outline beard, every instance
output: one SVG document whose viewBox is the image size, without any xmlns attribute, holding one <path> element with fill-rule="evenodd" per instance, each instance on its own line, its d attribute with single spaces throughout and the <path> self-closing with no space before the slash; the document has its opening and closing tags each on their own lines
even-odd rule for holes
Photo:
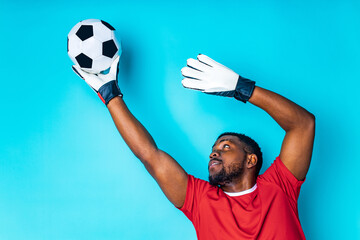
<svg viewBox="0 0 360 240">
<path fill-rule="evenodd" d="M 241 177 L 244 171 L 244 166 L 246 158 L 246 156 L 245 156 L 242 162 L 232 163 L 226 170 L 224 166 L 218 173 L 211 175 L 209 173 L 209 183 L 214 186 L 221 186 L 225 184 L 225 183 L 229 183 L 233 181 L 233 180 Z"/>
</svg>

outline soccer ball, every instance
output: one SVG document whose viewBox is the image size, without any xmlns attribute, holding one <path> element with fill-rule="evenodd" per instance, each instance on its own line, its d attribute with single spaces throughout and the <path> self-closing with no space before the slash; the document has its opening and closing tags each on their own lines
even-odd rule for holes
<svg viewBox="0 0 360 240">
<path fill-rule="evenodd" d="M 121 46 L 116 39 L 114 33 L 114 28 L 108 23 L 104 21 L 96 19 L 89 19 L 81 21 L 74 26 L 68 34 L 67 43 L 67 49 L 70 59 L 83 70 L 87 72 L 96 74 L 107 70 L 117 56 L 121 55 Z"/>
</svg>

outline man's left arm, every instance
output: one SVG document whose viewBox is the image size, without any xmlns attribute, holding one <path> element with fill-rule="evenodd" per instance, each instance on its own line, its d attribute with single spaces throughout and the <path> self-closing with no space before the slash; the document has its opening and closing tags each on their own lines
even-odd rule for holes
<svg viewBox="0 0 360 240">
<path fill-rule="evenodd" d="M 309 168 L 312 154 L 315 131 L 315 117 L 305 109 L 289 100 L 275 93 L 259 87 L 255 87 L 251 97 L 250 97 L 249 102 L 266 111 L 286 132 L 282 145 L 280 153 L 280 158 L 284 164 L 298 180 L 304 180 Z"/>
<path fill-rule="evenodd" d="M 243 102 L 248 101 L 266 111 L 270 116 L 274 118 L 277 122 L 286 132 L 282 145 L 280 154 L 280 158 L 284 164 L 298 180 L 304 180 L 309 168 L 312 153 L 315 130 L 315 120 L 314 116 L 303 108 L 283 97 L 273 92 L 255 86 L 255 82 L 240 76 L 232 70 L 203 54 L 199 54 L 195 60 L 191 58 L 187 60 L 187 67 L 182 68 L 182 73 L 185 78 L 181 81 L 184 87 L 201 91 L 210 94 L 228 97 L 232 97 Z"/>
</svg>

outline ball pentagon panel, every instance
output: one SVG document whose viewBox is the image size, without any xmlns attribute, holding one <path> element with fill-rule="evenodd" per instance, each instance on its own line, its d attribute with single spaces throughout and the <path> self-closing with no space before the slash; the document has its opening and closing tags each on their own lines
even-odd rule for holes
<svg viewBox="0 0 360 240">
<path fill-rule="evenodd" d="M 76 33 L 77 36 L 83 41 L 84 41 L 94 36 L 93 26 L 91 25 L 81 25 L 79 29 Z"/>
<path fill-rule="evenodd" d="M 84 54 L 82 53 L 75 57 L 75 58 L 78 64 L 81 68 L 87 68 L 91 69 L 93 65 L 93 60 Z"/>
<path fill-rule="evenodd" d="M 102 53 L 105 57 L 106 56 L 110 58 L 113 58 L 118 50 L 118 49 L 114 41 L 112 39 L 102 43 L 103 47 L 102 49 Z"/>
</svg>

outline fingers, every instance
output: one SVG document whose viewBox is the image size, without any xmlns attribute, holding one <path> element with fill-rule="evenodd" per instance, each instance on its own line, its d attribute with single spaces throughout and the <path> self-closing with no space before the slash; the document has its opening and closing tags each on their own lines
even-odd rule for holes
<svg viewBox="0 0 360 240">
<path fill-rule="evenodd" d="M 211 68 L 211 67 L 199 61 L 192 58 L 189 58 L 187 61 L 187 66 L 191 67 L 192 68 L 196 69 L 203 72 L 209 71 Z"/>
<path fill-rule="evenodd" d="M 197 59 L 201 62 L 210 66 L 213 67 L 217 65 L 219 65 L 219 63 L 207 56 L 203 54 L 199 54 L 197 57 Z"/>
<path fill-rule="evenodd" d="M 85 78 L 88 73 L 84 72 L 79 66 L 75 65 L 73 65 L 72 68 L 75 73 L 81 78 L 84 80 L 85 80 Z"/>
<path fill-rule="evenodd" d="M 203 81 L 195 79 L 188 78 L 184 78 L 182 81 L 182 85 L 186 88 L 197 90 L 204 91 L 207 87 L 207 83 Z"/>
<path fill-rule="evenodd" d="M 75 73 L 81 78 L 96 92 L 97 89 L 95 89 L 97 85 L 97 83 L 93 78 L 92 76 L 96 76 L 94 74 L 90 74 L 82 70 L 79 66 L 73 65 L 72 68 Z"/>
<path fill-rule="evenodd" d="M 182 74 L 185 78 L 182 81 L 182 85 L 186 88 L 202 91 L 202 92 L 207 91 L 205 90 L 209 88 L 209 83 L 208 81 L 204 81 L 206 78 L 206 76 L 215 64 L 217 64 L 215 61 L 205 55 L 199 54 L 198 56 L 198 60 L 194 59 L 191 58 L 187 60 L 187 67 L 182 68 L 181 70 Z"/>
<path fill-rule="evenodd" d="M 119 56 L 117 57 L 116 57 L 114 61 L 111 65 L 110 69 L 109 74 L 114 75 L 116 75 L 118 71 L 118 67 L 120 56 Z"/>
<path fill-rule="evenodd" d="M 75 67 L 75 66 L 76 65 L 72 66 L 72 70 L 81 78 L 84 79 Z"/>
<path fill-rule="evenodd" d="M 185 77 L 198 79 L 202 79 L 204 74 L 204 73 L 195 69 L 189 67 L 185 67 L 181 69 L 182 75 Z"/>
</svg>

